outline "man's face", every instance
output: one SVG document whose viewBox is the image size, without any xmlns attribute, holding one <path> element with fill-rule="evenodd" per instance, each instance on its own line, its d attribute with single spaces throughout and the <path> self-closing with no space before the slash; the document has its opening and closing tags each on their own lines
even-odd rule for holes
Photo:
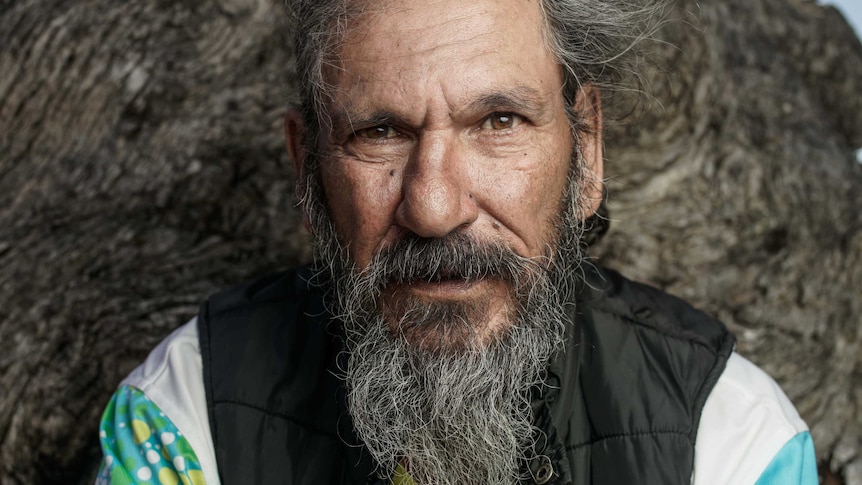
<svg viewBox="0 0 862 485">
<path fill-rule="evenodd" d="M 343 324 L 348 361 L 344 373 L 353 425 L 385 475 L 401 463 L 419 483 L 472 485 L 517 482 L 537 438 L 531 419 L 530 390 L 542 381 L 549 359 L 563 347 L 571 321 L 565 309 L 570 299 L 571 266 L 576 264 L 581 219 L 591 214 L 598 202 L 595 191 L 584 193 L 583 170 L 601 176 L 601 121 L 597 92 L 585 87 L 572 108 L 591 134 L 579 134 L 577 157 L 562 91 L 562 72 L 546 47 L 539 3 L 526 0 L 418 0 L 414 2 L 368 2 L 361 16 L 347 20 L 344 41 L 325 71 L 327 111 L 319 116 L 323 128 L 318 144 L 305 165 L 298 112 L 286 118 L 288 149 L 306 189 L 305 211 L 316 237 L 318 262 L 331 273 L 334 289 L 329 310 Z"/>
<path fill-rule="evenodd" d="M 323 130 L 321 176 L 330 216 L 341 244 L 358 270 L 368 267 L 377 254 L 407 237 L 440 238 L 458 232 L 480 243 L 494 243 L 547 266 L 558 234 L 558 222 L 574 147 L 562 93 L 562 71 L 546 47 L 539 3 L 525 0 L 433 0 L 403 5 L 401 1 L 368 13 L 349 25 L 337 64 L 325 72 L 332 99 L 328 106 L 332 127 Z M 399 333 L 406 301 L 482 306 L 471 326 L 481 343 L 505 332 L 511 317 L 511 290 L 507 281 L 492 277 L 467 279 L 458 274 L 396 282 L 383 289 L 383 311 L 392 333 Z"/>
</svg>

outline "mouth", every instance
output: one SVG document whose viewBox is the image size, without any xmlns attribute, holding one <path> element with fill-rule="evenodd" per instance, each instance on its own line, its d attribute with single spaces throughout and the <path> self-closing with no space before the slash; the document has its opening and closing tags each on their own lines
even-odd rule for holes
<svg viewBox="0 0 862 485">
<path fill-rule="evenodd" d="M 428 351 L 456 351 L 485 346 L 508 327 L 511 320 L 509 316 L 513 305 L 507 283 L 502 279 L 493 277 L 473 278 L 446 277 L 442 276 L 429 279 L 414 279 L 390 284 L 384 291 L 381 310 L 393 335 L 403 335 L 413 347 Z"/>
<path fill-rule="evenodd" d="M 473 290 L 487 280 L 483 278 L 466 278 L 453 275 L 437 274 L 430 278 L 416 279 L 394 283 L 390 286 L 394 293 L 406 292 L 411 293 L 417 296 L 424 296 L 436 299 L 456 299 L 469 297 Z"/>
<path fill-rule="evenodd" d="M 516 266 L 513 262 L 515 257 L 511 250 L 499 243 L 478 241 L 463 233 L 451 233 L 444 238 L 434 239 L 407 236 L 381 251 L 376 257 L 375 267 L 381 270 L 374 286 L 382 290 L 383 298 L 391 304 L 402 299 L 415 299 L 424 300 L 428 303 L 465 303 L 472 299 L 474 304 L 480 300 L 507 297 L 512 287 L 511 269 Z"/>
</svg>

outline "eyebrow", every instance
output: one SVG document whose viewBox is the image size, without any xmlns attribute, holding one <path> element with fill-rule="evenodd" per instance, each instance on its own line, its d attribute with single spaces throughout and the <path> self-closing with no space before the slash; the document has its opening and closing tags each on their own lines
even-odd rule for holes
<svg viewBox="0 0 862 485">
<path fill-rule="evenodd" d="M 548 104 L 540 92 L 534 88 L 521 85 L 509 90 L 494 91 L 482 94 L 458 110 L 464 112 L 476 112 L 500 110 L 518 112 L 533 118 L 541 117 L 548 111 Z M 348 106 L 343 106 L 330 113 L 332 128 L 339 133 L 344 133 L 353 130 L 355 126 L 364 127 L 383 125 L 398 125 L 407 122 L 402 117 L 393 111 L 387 110 L 376 111 L 366 114 L 359 110 L 355 110 Z"/>
<path fill-rule="evenodd" d="M 333 129 L 340 133 L 342 132 L 353 131 L 355 126 L 366 127 L 382 125 L 396 125 L 401 121 L 401 117 L 391 111 L 386 110 L 374 112 L 368 115 L 361 113 L 356 113 L 349 109 L 345 108 L 341 108 L 331 113 L 330 116 Z"/>
<path fill-rule="evenodd" d="M 479 97 L 468 104 L 465 109 L 473 112 L 478 111 L 498 110 L 500 109 L 516 111 L 529 115 L 535 116 L 543 114 L 546 110 L 547 104 L 539 91 L 533 88 L 525 86 L 519 86 L 513 89 L 504 91 L 496 91 L 480 95 Z"/>
</svg>

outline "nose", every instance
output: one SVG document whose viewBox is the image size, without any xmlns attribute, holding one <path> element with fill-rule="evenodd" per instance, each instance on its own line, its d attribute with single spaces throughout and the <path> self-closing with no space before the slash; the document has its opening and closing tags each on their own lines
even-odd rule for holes
<svg viewBox="0 0 862 485">
<path fill-rule="evenodd" d="M 477 203 L 471 191 L 471 179 L 469 161 L 462 147 L 445 133 L 436 133 L 422 135 L 405 169 L 402 181 L 402 198 L 396 210 L 396 224 L 422 237 L 442 237 L 459 228 L 466 227 L 477 219 L 478 213 Z"/>
</svg>

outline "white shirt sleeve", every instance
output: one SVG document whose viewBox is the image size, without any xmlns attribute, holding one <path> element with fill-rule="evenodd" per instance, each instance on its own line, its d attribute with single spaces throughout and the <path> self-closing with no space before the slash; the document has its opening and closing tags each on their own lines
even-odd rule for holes
<svg viewBox="0 0 862 485">
<path fill-rule="evenodd" d="M 723 484 L 744 485 L 757 483 L 761 476 L 783 448 L 800 433 L 806 433 L 808 428 L 792 404 L 775 381 L 759 368 L 734 352 L 727 363 L 726 368 L 706 402 L 700 421 L 695 449 L 695 461 L 692 484 L 697 485 L 719 485 Z M 809 483 L 800 479 L 799 483 Z"/>
<path fill-rule="evenodd" d="M 126 385 L 138 388 L 151 400 L 182 433 L 197 456 L 207 485 L 220 485 L 218 474 L 214 447 L 212 441 L 202 373 L 202 363 L 198 337 L 197 320 L 196 318 L 176 330 L 160 343 L 149 355 L 145 361 L 122 381 L 120 386 Z"/>
</svg>

